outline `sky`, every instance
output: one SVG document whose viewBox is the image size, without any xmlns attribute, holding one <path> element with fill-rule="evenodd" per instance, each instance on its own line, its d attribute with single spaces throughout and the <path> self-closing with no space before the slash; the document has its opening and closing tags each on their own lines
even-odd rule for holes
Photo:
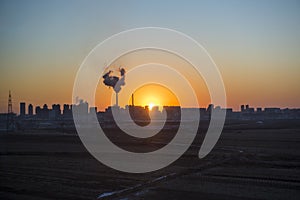
<svg viewBox="0 0 300 200">
<path fill-rule="evenodd" d="M 133 28 L 154 26 L 173 29 L 184 33 L 192 37 L 206 49 L 220 70 L 225 86 L 227 97 L 227 105 L 238 111 L 240 104 L 249 104 L 254 107 L 269 107 L 296 108 L 300 107 L 300 55 L 300 2 L 291 0 L 284 1 L 268 0 L 262 0 L 242 1 L 238 0 L 200 1 L 162 1 L 158 0 L 148 1 L 111 0 L 103 1 L 73 1 L 1 0 L 0 6 L 0 112 L 7 112 L 8 91 L 12 90 L 13 104 L 13 110 L 19 113 L 19 102 L 24 101 L 28 104 L 38 105 L 58 103 L 72 103 L 72 88 L 77 71 L 84 59 L 95 46 L 112 35 Z M 210 100 L 205 98 L 201 105 L 206 107 Z M 104 109 L 104 103 L 100 109 Z"/>
</svg>

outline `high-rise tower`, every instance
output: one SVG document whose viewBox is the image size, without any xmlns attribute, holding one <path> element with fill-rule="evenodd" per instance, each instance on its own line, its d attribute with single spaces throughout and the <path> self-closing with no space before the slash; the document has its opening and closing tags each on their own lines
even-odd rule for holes
<svg viewBox="0 0 300 200">
<path fill-rule="evenodd" d="M 10 131 L 14 129 L 14 123 L 13 119 L 14 115 L 13 117 L 12 102 L 11 91 L 9 91 L 8 103 L 8 107 L 7 120 L 7 131 Z"/>
<path fill-rule="evenodd" d="M 33 114 L 33 105 L 31 104 L 29 104 L 28 109 L 28 115 L 32 116 Z"/>
<path fill-rule="evenodd" d="M 9 89 L 9 93 L 8 104 L 8 114 L 13 113 L 12 108 L 12 103 L 11 92 Z"/>
<path fill-rule="evenodd" d="M 26 103 L 24 102 L 20 102 L 20 116 L 25 116 L 26 112 L 26 107 L 25 109 Z"/>
</svg>

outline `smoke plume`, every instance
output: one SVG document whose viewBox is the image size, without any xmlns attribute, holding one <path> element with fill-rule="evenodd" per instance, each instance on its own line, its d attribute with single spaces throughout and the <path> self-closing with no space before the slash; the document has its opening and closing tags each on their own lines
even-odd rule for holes
<svg viewBox="0 0 300 200">
<path fill-rule="evenodd" d="M 119 93 L 121 89 L 122 88 L 120 87 L 125 85 L 125 74 L 126 72 L 124 68 L 120 68 L 122 69 L 119 69 L 119 71 L 121 75 L 120 79 L 118 76 L 113 76 L 111 75 L 112 71 L 111 70 L 103 75 L 103 80 L 104 78 L 103 82 L 106 86 L 113 87 L 114 91 L 117 93 Z"/>
</svg>

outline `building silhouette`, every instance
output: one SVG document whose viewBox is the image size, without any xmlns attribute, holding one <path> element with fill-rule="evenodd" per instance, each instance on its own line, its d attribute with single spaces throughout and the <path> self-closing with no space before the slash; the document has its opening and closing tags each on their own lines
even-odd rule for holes
<svg viewBox="0 0 300 200">
<path fill-rule="evenodd" d="M 26 112 L 25 107 L 26 106 L 25 102 L 20 102 L 20 116 L 25 116 Z"/>
<path fill-rule="evenodd" d="M 48 119 L 49 117 L 49 110 L 47 104 L 44 104 L 42 109 L 40 106 L 37 106 L 36 109 L 36 114 L 37 118 L 44 119 Z"/>
<path fill-rule="evenodd" d="M 83 115 L 87 115 L 89 110 L 89 106 L 88 102 L 81 100 L 80 101 L 78 105 L 72 105 L 72 109 L 74 109 L 74 111 L 81 113 Z"/>
<path fill-rule="evenodd" d="M 89 109 L 89 113 L 97 113 L 97 107 L 90 107 Z"/>
<path fill-rule="evenodd" d="M 210 120 L 212 111 L 225 110 L 226 112 L 226 120 L 255 120 L 261 123 L 270 120 L 289 120 L 300 119 L 300 109 L 291 109 L 287 108 L 283 109 L 274 107 L 269 107 L 265 108 L 257 107 L 256 109 L 248 104 L 240 106 L 241 111 L 233 111 L 232 108 L 223 108 L 217 105 L 209 104 L 207 108 L 182 108 L 179 106 L 163 106 L 162 111 L 160 111 L 158 106 L 153 107 L 150 111 L 148 106 L 126 105 L 124 109 L 116 106 L 110 106 L 105 109 L 105 111 L 98 111 L 96 107 L 89 107 L 88 102 L 81 100 L 76 105 L 68 104 L 64 104 L 62 111 L 60 104 L 53 104 L 51 109 L 49 109 L 46 103 L 43 107 L 37 106 L 35 108 L 35 115 L 33 112 L 33 104 L 28 104 L 28 115 L 26 115 L 26 102 L 20 102 L 20 114 L 18 118 L 13 112 L 12 114 L 11 101 L 11 95 L 9 95 L 9 102 L 8 113 L 0 113 L 0 129 L 12 131 L 17 130 L 32 130 L 36 129 L 41 130 L 53 130 L 74 131 L 75 127 L 73 119 L 73 111 L 79 114 L 83 119 L 87 119 L 95 113 L 101 126 L 106 128 L 109 127 L 115 128 L 116 126 L 112 113 L 112 109 L 116 109 L 118 117 L 125 120 L 129 110 L 130 117 L 133 121 L 140 126 L 144 126 L 150 123 L 151 120 L 164 120 L 166 118 L 168 125 L 180 122 L 182 113 L 187 114 L 187 120 L 193 120 L 195 111 L 199 111 L 202 120 Z"/>
<path fill-rule="evenodd" d="M 15 126 L 15 114 L 13 113 L 12 104 L 12 100 L 11 91 L 9 91 L 8 104 L 8 110 L 6 120 L 6 130 L 9 131 L 13 131 Z"/>
<path fill-rule="evenodd" d="M 33 114 L 33 106 L 34 105 L 30 104 L 28 106 L 28 115 L 32 116 Z"/>
<path fill-rule="evenodd" d="M 66 104 L 64 104 L 63 107 L 63 118 L 71 118 L 72 116 L 72 105 Z"/>
<path fill-rule="evenodd" d="M 241 112 L 244 112 L 245 110 L 245 105 L 241 105 Z"/>
</svg>

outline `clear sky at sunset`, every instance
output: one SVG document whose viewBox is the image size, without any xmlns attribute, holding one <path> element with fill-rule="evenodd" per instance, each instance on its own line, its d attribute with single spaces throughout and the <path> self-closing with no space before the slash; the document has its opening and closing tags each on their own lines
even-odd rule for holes
<svg viewBox="0 0 300 200">
<path fill-rule="evenodd" d="M 7 112 L 7 106 L 8 90 L 12 92 L 15 113 L 19 111 L 19 102 L 24 101 L 29 104 L 38 105 L 58 103 L 72 103 L 72 89 L 77 70 L 85 57 L 96 45 L 111 35 L 128 29 L 151 26 L 168 28 L 177 30 L 190 36 L 199 42 L 209 53 L 219 68 L 225 84 L 228 107 L 232 107 L 237 110 L 240 104 L 249 104 L 255 107 L 300 107 L 300 1 L 285 0 L 279 1 L 264 0 L 240 1 L 163 1 L 159 0 L 145 1 L 116 1 L 112 0 L 102 1 L 31 1 L 1 0 L 0 6 L 0 112 Z M 200 106 L 207 106 L 209 99 L 203 93 L 205 101 Z M 202 91 L 200 86 L 196 91 Z"/>
</svg>

